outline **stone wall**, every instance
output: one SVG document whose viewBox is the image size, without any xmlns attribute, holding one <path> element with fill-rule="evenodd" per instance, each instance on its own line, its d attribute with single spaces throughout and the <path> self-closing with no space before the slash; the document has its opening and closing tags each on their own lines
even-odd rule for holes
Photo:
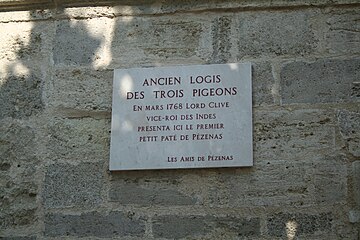
<svg viewBox="0 0 360 240">
<path fill-rule="evenodd" d="M 115 1 L 2 1 L 0 20 L 0 238 L 9 239 L 161 239 L 360 239 L 360 30 L 359 25 L 360 5 L 358 1 L 346 0 L 252 1 L 182 1 L 178 0 L 122 1 L 122 5 L 116 5 Z M 246 168 L 108 172 L 111 111 L 112 77 L 114 68 L 223 63 L 250 61 L 253 65 L 253 85 L 254 167 Z"/>
</svg>

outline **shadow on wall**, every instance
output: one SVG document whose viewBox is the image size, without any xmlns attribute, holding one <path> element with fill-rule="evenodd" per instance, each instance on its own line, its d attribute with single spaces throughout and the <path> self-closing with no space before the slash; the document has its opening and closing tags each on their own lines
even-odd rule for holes
<svg viewBox="0 0 360 240">
<path fill-rule="evenodd" d="M 32 16 L 41 15 L 47 11 L 30 11 L 29 15 L 30 21 L 5 23 L 0 25 L 0 39 L 2 45 L 0 51 L 0 183 L 0 238 L 5 232 L 15 228 L 19 232 L 24 231 L 25 235 L 32 234 L 25 231 L 27 227 L 37 225 L 39 210 L 37 200 L 40 188 L 44 155 L 39 150 L 39 138 L 44 134 L 37 132 L 47 126 L 41 126 L 42 118 L 48 109 L 48 99 L 52 98 L 51 89 L 57 86 L 50 70 L 60 68 L 84 66 L 92 63 L 96 57 L 97 51 L 101 45 L 101 39 L 88 32 L 86 26 L 80 21 L 61 20 L 57 21 L 36 21 L 36 17 L 32 20 Z M 54 28 L 53 24 L 57 25 L 54 39 L 50 38 Z M 65 14 L 59 11 L 58 15 Z"/>
<path fill-rule="evenodd" d="M 0 119 L 8 117 L 16 119 L 22 119 L 42 111 L 43 105 L 41 97 L 42 80 L 42 74 L 36 63 L 41 60 L 41 52 L 42 40 L 41 31 L 38 31 L 36 24 L 30 23 L 10 23 L 6 26 L 2 27 L 2 36 L 3 40 L 2 53 L 0 89 Z"/>
<path fill-rule="evenodd" d="M 42 50 L 43 39 L 42 29 L 38 25 L 31 22 L 21 22 L 17 23 L 11 23 L 1 24 L 0 31 L 1 46 L 0 55 L 0 180 L 1 184 L 0 191 L 0 231 L 17 227 L 33 225 L 36 218 L 37 210 L 37 206 L 36 199 L 39 192 L 39 185 L 35 180 L 38 166 L 40 161 L 36 152 L 37 147 L 35 141 L 35 131 L 26 121 L 27 119 L 35 116 L 43 111 L 44 107 L 42 99 L 42 81 L 43 77 L 42 64 L 43 55 Z"/>
</svg>

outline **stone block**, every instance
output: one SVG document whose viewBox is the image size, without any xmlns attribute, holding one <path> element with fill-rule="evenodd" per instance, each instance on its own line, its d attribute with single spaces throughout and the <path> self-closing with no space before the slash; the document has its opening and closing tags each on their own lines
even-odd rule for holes
<svg viewBox="0 0 360 240">
<path fill-rule="evenodd" d="M 313 158 L 315 154 L 317 156 L 334 152 L 335 146 L 335 131 L 334 122 L 335 114 L 331 111 L 312 109 L 283 110 L 270 110 L 254 111 L 254 137 L 254 158 L 258 161 L 292 159 L 300 159 Z"/>
<path fill-rule="evenodd" d="M 321 161 L 317 161 L 312 164 L 313 170 L 311 171 L 314 185 L 314 194 L 317 205 L 327 204 L 342 203 L 346 204 L 347 198 L 348 187 L 347 180 L 348 174 L 346 162 L 345 158 L 341 156 L 337 156 L 333 157 L 327 157 Z"/>
<path fill-rule="evenodd" d="M 0 120 L 0 148 L 1 150 L 0 161 L 3 165 L 5 163 L 4 171 L 19 164 L 36 164 L 38 160 L 36 154 L 36 143 L 34 140 L 36 139 L 35 130 L 33 127 L 19 120 L 15 120 L 8 118 Z M 8 163 L 10 166 L 6 167 Z"/>
<path fill-rule="evenodd" d="M 141 17 L 123 18 L 119 18 L 116 23 L 112 45 L 112 51 L 113 60 L 112 65 L 126 67 L 135 67 L 141 65 L 148 65 L 152 66 L 156 65 L 175 64 L 187 64 L 203 62 L 205 58 L 210 58 L 209 50 L 210 42 L 203 39 L 202 35 L 209 37 L 207 30 L 210 29 L 210 24 L 207 19 L 191 15 L 191 19 L 185 16 L 177 17 L 162 16 L 157 18 Z"/>
<path fill-rule="evenodd" d="M 219 17 L 212 21 L 212 49 L 213 47 L 212 56 L 212 63 L 227 63 L 231 56 L 231 45 L 232 47 L 231 38 L 231 28 L 232 18 L 225 16 L 221 16 L 223 17 Z"/>
<path fill-rule="evenodd" d="M 74 215 L 58 213 L 50 213 L 45 215 L 45 237 L 67 237 L 69 236 L 78 238 L 81 237 L 91 237 L 108 238 L 129 236 L 140 237 L 144 235 L 145 231 L 145 226 L 144 219 L 137 218 L 131 214 L 114 211 L 109 213 L 90 212 L 86 213 L 82 213 L 79 215 Z"/>
<path fill-rule="evenodd" d="M 357 101 L 360 100 L 355 96 L 352 93 L 353 84 L 359 80 L 360 76 L 360 59 L 349 59 L 345 60 L 335 59 L 322 59 L 311 63 L 305 62 L 294 62 L 284 65 L 281 70 L 281 98 L 283 104 L 305 103 L 309 104 L 322 103 L 331 103 Z"/>
<path fill-rule="evenodd" d="M 360 7 L 352 7 L 347 9 L 339 9 L 333 8 L 326 16 L 327 28 L 325 32 L 325 41 L 326 51 L 330 53 L 345 54 L 356 54 L 360 53 L 360 28 L 358 22 L 358 17 L 360 13 Z"/>
<path fill-rule="evenodd" d="M 359 157 L 360 155 L 360 147 L 359 149 L 360 143 L 360 112 L 353 112 L 345 110 L 341 110 L 337 112 L 338 123 L 340 130 L 341 135 L 342 137 L 345 141 L 345 146 L 348 151 L 355 156 Z"/>
<path fill-rule="evenodd" d="M 310 11 L 273 12 L 264 12 L 248 12 L 237 16 L 237 18 L 234 24 L 236 32 L 234 36 L 237 40 L 238 50 L 238 59 L 243 59 L 259 57 L 290 56 L 302 56 L 311 54 L 315 52 L 318 46 L 318 40 L 316 38 L 310 22 L 311 18 L 315 13 Z"/>
<path fill-rule="evenodd" d="M 260 235 L 260 222 L 258 218 L 252 218 L 244 219 L 246 218 L 228 217 L 204 216 L 188 216 L 167 215 L 163 216 L 158 216 L 153 219 L 153 236 L 168 239 L 197 238 L 204 236 L 208 236 L 215 231 L 220 231 L 223 235 L 231 236 L 252 237 Z"/>
<path fill-rule="evenodd" d="M 249 218 L 227 217 L 215 217 L 214 221 L 215 227 L 216 228 L 221 229 L 226 233 L 234 233 L 235 236 L 242 237 L 252 237 L 259 236 L 260 234 L 260 219 L 258 218 Z"/>
<path fill-rule="evenodd" d="M 46 170 L 43 194 L 45 207 L 50 208 L 79 207 L 86 207 L 99 205 L 102 201 L 103 179 L 104 181 L 104 170 L 102 164 L 98 163 L 81 163 L 77 165 L 67 164 L 59 164 L 61 163 L 48 166 Z"/>
<path fill-rule="evenodd" d="M 118 202 L 121 204 L 131 204 L 148 206 L 157 205 L 171 206 L 184 205 L 192 205 L 196 204 L 197 199 L 195 197 L 189 196 L 177 190 L 177 187 L 172 184 L 164 184 L 152 183 L 148 179 L 149 183 L 139 183 L 119 181 L 113 182 L 110 186 L 110 190 L 109 195 L 110 201 Z"/>
<path fill-rule="evenodd" d="M 71 109 L 77 110 L 94 111 L 111 111 L 113 71 L 108 70 L 100 71 L 85 69 L 55 69 L 54 81 L 52 85 L 47 102 L 56 108 Z"/>
<path fill-rule="evenodd" d="M 211 189 L 215 189 L 219 190 L 219 186 L 216 183 L 217 179 L 214 171 L 202 169 L 184 170 L 177 169 L 175 175 L 173 171 L 131 171 L 111 172 L 111 180 L 109 186 L 109 197 L 110 201 L 118 202 L 123 205 L 152 206 L 197 206 L 205 204 L 208 198 L 209 192 Z"/>
<path fill-rule="evenodd" d="M 356 161 L 352 163 L 352 169 L 353 187 L 353 193 L 355 202 L 358 208 L 360 209 L 360 161 Z"/>
<path fill-rule="evenodd" d="M 160 216 L 153 218 L 153 233 L 154 237 L 160 238 L 171 239 L 178 239 L 188 237 L 198 237 L 202 235 L 205 235 L 211 231 L 211 229 L 207 222 L 205 217 L 201 216 L 185 216 L 169 215 L 164 216 Z"/>
<path fill-rule="evenodd" d="M 333 218 L 331 213 L 310 214 L 300 213 L 279 213 L 268 217 L 267 222 L 268 235 L 276 237 L 289 237 L 309 235 L 313 235 L 321 231 L 324 234 L 329 234 L 331 230 L 333 223 Z"/>
<path fill-rule="evenodd" d="M 37 223 L 37 218 L 36 214 L 38 206 L 36 200 L 38 193 L 38 183 L 36 177 L 36 168 L 39 163 L 36 152 L 35 135 L 35 131 L 29 126 L 18 121 L 8 119 L 0 120 L 0 196 L 1 201 L 0 208 L 0 231 L 7 229 L 7 230 L 15 228 L 28 227 Z M 30 230 L 28 234 L 33 234 Z"/>
<path fill-rule="evenodd" d="M 71 119 L 55 118 L 50 121 L 46 127 L 46 131 L 48 138 L 46 144 L 48 151 L 48 157 L 54 160 L 56 159 L 79 160 L 86 160 L 97 161 L 101 159 L 108 159 L 109 155 L 109 147 L 110 135 L 109 131 L 111 130 L 110 124 L 110 120 L 106 119 L 102 119 L 98 120 L 84 117 L 76 119 Z"/>
<path fill-rule="evenodd" d="M 18 118 L 22 119 L 39 113 L 43 110 L 44 106 L 42 99 L 42 93 L 41 78 L 35 74 L 29 73 L 31 74 L 12 75 L 0 79 L 0 119 L 7 117 Z"/>
<path fill-rule="evenodd" d="M 217 185 L 221 185 L 221 190 L 210 191 L 208 199 L 213 206 L 244 207 L 250 206 L 265 207 L 293 207 L 297 208 L 303 206 L 328 206 L 334 204 L 345 204 L 347 200 L 347 190 L 348 192 L 347 180 L 346 161 L 338 157 L 326 157 L 322 158 L 313 158 L 305 160 L 273 160 L 269 159 L 265 161 L 255 162 L 255 166 L 250 169 L 244 169 L 223 171 L 216 181 Z"/>
<path fill-rule="evenodd" d="M 95 19 L 79 20 L 64 20 L 56 22 L 56 33 L 54 42 L 53 57 L 55 65 L 62 65 L 91 66 L 95 67 L 100 66 L 104 66 L 111 62 L 111 57 L 109 53 L 110 49 L 110 31 L 112 31 L 112 20 L 100 18 L 93 18 Z"/>
<path fill-rule="evenodd" d="M 0 219 L 1 222 L 0 229 L 4 230 L 7 229 L 23 227 L 34 225 L 35 225 L 38 219 L 37 218 L 36 213 L 36 209 L 33 205 L 32 207 L 27 207 L 27 209 L 24 209 L 19 207 L 15 210 L 6 211 L 1 214 Z"/>
<path fill-rule="evenodd" d="M 274 104 L 274 99 L 275 85 L 275 81 L 274 77 L 272 73 L 272 69 L 271 65 L 267 62 L 263 62 L 265 63 L 253 63 L 252 66 L 252 83 L 253 105 L 256 106 L 266 105 L 270 105 Z"/>
</svg>

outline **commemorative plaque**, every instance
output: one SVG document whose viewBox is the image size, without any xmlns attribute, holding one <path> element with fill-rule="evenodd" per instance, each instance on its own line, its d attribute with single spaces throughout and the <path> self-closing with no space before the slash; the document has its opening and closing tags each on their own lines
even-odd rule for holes
<svg viewBox="0 0 360 240">
<path fill-rule="evenodd" d="M 146 68 L 118 69 L 114 70 L 110 157 L 110 170 L 172 169 L 189 168 L 240 167 L 253 165 L 252 128 L 251 63 L 234 63 L 228 64 L 181 66 Z"/>
</svg>

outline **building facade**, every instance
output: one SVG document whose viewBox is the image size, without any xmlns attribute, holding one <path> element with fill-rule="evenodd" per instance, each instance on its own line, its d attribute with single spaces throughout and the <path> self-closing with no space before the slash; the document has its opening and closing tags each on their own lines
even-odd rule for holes
<svg viewBox="0 0 360 240">
<path fill-rule="evenodd" d="M 300 0 L 296 1 L 230 0 L 193 1 L 169 0 L 88 1 L 66 0 L 0 0 L 0 238 L 11 239 L 278 239 L 360 239 L 360 4 L 358 0 Z M 109 171 L 113 70 L 122 68 L 227 63 L 252 62 L 254 167 L 244 168 L 126 171 Z"/>
</svg>

